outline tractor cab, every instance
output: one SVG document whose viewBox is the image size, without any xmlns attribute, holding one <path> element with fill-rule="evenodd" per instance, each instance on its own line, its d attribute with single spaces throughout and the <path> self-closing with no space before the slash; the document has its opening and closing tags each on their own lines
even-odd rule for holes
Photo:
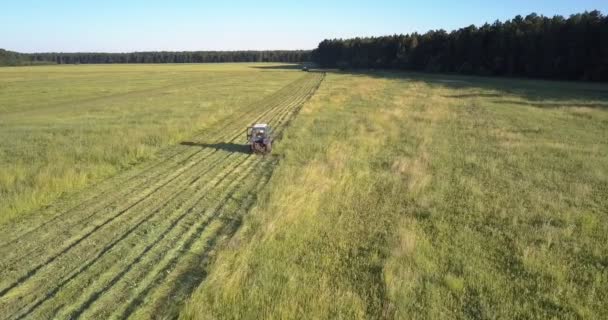
<svg viewBox="0 0 608 320">
<path fill-rule="evenodd" d="M 272 137 L 272 128 L 267 124 L 263 123 L 259 123 L 247 128 L 247 140 L 253 153 L 267 153 L 271 151 Z"/>
</svg>

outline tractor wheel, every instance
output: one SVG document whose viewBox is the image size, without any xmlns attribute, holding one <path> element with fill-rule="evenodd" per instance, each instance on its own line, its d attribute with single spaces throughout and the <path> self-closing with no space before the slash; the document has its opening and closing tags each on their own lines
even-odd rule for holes
<svg viewBox="0 0 608 320">
<path fill-rule="evenodd" d="M 264 152 L 264 146 L 260 143 L 254 143 L 252 146 L 252 150 L 254 154 L 259 154 Z"/>
</svg>

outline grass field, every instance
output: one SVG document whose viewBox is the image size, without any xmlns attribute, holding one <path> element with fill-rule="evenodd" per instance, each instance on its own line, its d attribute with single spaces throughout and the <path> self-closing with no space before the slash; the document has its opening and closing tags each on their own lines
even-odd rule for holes
<svg viewBox="0 0 608 320">
<path fill-rule="evenodd" d="M 299 76 L 296 72 L 266 72 L 260 65 L 157 65 L 61 66 L 0 68 L 0 171 L 0 224 L 50 203 L 62 194 L 73 192 L 154 157 L 154 153 L 163 147 L 189 138 L 193 133 L 208 128 L 219 129 L 213 125 L 224 119 L 245 112 L 251 103 L 273 92 Z"/>
<path fill-rule="evenodd" d="M 272 319 L 469 318 L 599 318 L 608 313 L 608 99 L 607 85 L 398 73 L 305 73 L 270 65 L 228 64 L 224 65 L 68 66 L 0 69 L 0 197 L 0 319 L 88 318 Z M 282 137 L 271 156 L 261 157 L 247 154 L 243 129 L 254 120 L 269 121 Z"/>
<path fill-rule="evenodd" d="M 244 129 L 254 121 L 269 122 L 279 137 L 301 106 L 315 91 L 324 75 L 320 73 L 283 72 L 261 72 L 251 66 L 228 65 L 216 73 L 215 66 L 199 67 L 199 78 L 190 78 L 193 87 L 174 86 L 190 96 L 152 99 L 143 115 L 155 109 L 165 113 L 178 112 L 183 99 L 193 100 L 196 105 L 211 103 L 216 99 L 225 99 L 227 106 L 214 111 L 204 108 L 183 110 L 182 126 L 196 126 L 198 121 L 205 122 L 197 133 L 172 146 L 163 148 L 149 160 L 82 191 L 62 198 L 35 212 L 25 213 L 0 225 L 0 314 L 2 318 L 98 318 L 134 316 L 142 318 L 177 315 L 179 305 L 203 278 L 206 262 L 216 246 L 236 230 L 242 216 L 255 200 L 256 190 L 264 186 L 277 160 L 273 156 L 261 157 L 250 155 L 244 143 Z M 111 151 L 114 144 L 131 138 L 119 134 L 112 141 L 104 141 L 91 132 L 89 137 Z M 44 146 L 51 152 L 63 151 L 66 160 L 78 163 L 81 159 L 70 159 L 67 146 L 50 143 Z M 212 84 L 201 82 L 207 77 L 215 80 L 223 95 L 215 95 Z M 139 104 L 137 99 L 123 101 L 124 94 L 117 97 L 124 109 L 130 103 Z M 70 118 L 71 110 L 67 105 L 64 114 L 58 114 L 57 119 Z M 167 119 L 160 114 L 151 122 L 163 125 Z M 138 98 L 155 97 L 155 90 L 147 90 Z M 242 82 L 244 92 L 233 94 L 238 80 Z M 111 118 L 117 110 L 99 110 Z M 124 120 L 122 129 L 136 131 Z M 134 73 L 149 70 L 131 66 Z M 129 157 L 128 152 L 123 151 L 115 157 Z M 143 126 L 141 134 L 155 128 Z M 167 137 L 165 144 L 181 136 Z M 99 105 L 107 105 L 108 101 L 100 98 Z M 127 99 L 138 93 L 128 93 Z"/>
<path fill-rule="evenodd" d="M 329 74 L 315 97 L 305 107 L 276 151 L 285 157 L 239 231 L 218 258 L 205 282 L 200 286 L 181 315 L 186 319 L 286 319 L 367 319 L 380 318 L 413 319 L 520 319 L 577 318 L 598 319 L 608 314 L 608 132 L 608 87 L 602 85 L 389 73 L 353 74 Z"/>
</svg>

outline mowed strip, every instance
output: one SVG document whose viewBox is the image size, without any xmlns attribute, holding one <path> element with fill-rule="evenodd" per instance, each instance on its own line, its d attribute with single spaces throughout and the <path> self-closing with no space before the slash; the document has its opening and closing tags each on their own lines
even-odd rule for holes
<svg viewBox="0 0 608 320">
<path fill-rule="evenodd" d="M 48 209 L 52 213 L 41 216 L 47 218 L 35 225 L 11 225 L 6 227 L 0 248 L 0 317 L 9 319 L 89 316 L 94 317 L 125 317 L 135 313 L 148 313 L 162 303 L 164 309 L 179 304 L 180 299 L 174 299 L 177 293 L 183 297 L 202 280 L 204 262 L 217 241 L 232 233 L 238 224 L 239 218 L 248 208 L 254 199 L 256 190 L 267 181 L 273 166 L 273 157 L 250 156 L 241 146 L 244 142 L 244 128 L 253 121 L 270 122 L 279 136 L 302 105 L 314 92 L 322 80 L 323 74 L 311 72 L 268 97 L 253 104 L 245 114 L 221 121 L 217 128 L 198 134 L 189 142 L 166 150 L 157 161 L 117 176 L 69 201 Z"/>
<path fill-rule="evenodd" d="M 157 180 L 159 173 L 168 173 L 179 174 L 178 170 L 186 169 L 184 163 L 195 161 L 197 156 L 208 156 L 216 151 L 209 148 L 205 148 L 196 150 L 182 146 L 176 146 L 168 149 L 159 156 L 159 160 L 129 171 L 106 182 L 96 188 L 92 188 L 80 194 L 77 199 L 72 199 L 67 203 L 60 203 L 56 206 L 45 209 L 44 215 L 54 217 L 42 222 L 37 215 L 32 216 L 27 223 L 20 222 L 16 224 L 0 226 L 4 238 L 0 244 L 0 250 L 13 243 L 20 242 L 31 233 L 35 233 L 40 228 L 47 227 L 52 223 L 61 220 L 59 225 L 65 227 L 68 222 L 65 218 L 66 214 L 74 213 L 78 214 L 80 219 L 87 221 L 86 217 L 82 217 L 84 210 L 97 213 L 94 208 L 108 208 L 108 201 L 113 203 L 118 193 L 123 200 L 122 205 L 130 194 L 125 194 L 126 189 L 145 192 L 142 188 L 151 187 L 151 179 Z M 213 129 L 203 132 L 192 138 L 193 143 L 212 145 L 236 139 L 243 136 L 244 126 L 249 125 L 248 121 L 265 117 L 272 113 L 277 106 L 285 106 L 290 103 L 298 103 L 292 98 L 306 91 L 308 86 L 302 85 L 306 78 L 294 82 L 267 98 L 255 103 L 248 108 L 249 112 L 244 113 L 236 120 L 232 117 L 225 119 Z M 115 185 L 122 185 L 118 190 Z M 23 242 L 18 248 L 23 249 Z M 70 205 L 75 206 L 66 210 Z M 172 178 L 166 175 L 167 180 Z M 37 240 L 41 239 L 36 234 Z"/>
</svg>

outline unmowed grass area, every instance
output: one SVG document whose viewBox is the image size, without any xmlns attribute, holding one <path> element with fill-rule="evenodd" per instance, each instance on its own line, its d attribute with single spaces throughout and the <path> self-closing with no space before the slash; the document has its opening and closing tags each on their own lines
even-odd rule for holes
<svg viewBox="0 0 608 320">
<path fill-rule="evenodd" d="M 209 274 L 182 311 L 183 319 L 351 319 L 538 318 L 600 319 L 608 313 L 608 92 L 606 85 L 378 72 L 366 74 L 329 73 L 315 96 L 305 106 L 275 151 L 282 160 L 237 234 L 219 252 Z"/>
<path fill-rule="evenodd" d="M 0 223 L 18 219 L 50 203 L 62 195 L 69 195 L 87 186 L 152 158 L 156 152 L 166 146 L 186 139 L 196 132 L 210 128 L 219 121 L 245 111 L 250 103 L 270 94 L 302 75 L 297 72 L 268 68 L 271 64 L 186 64 L 182 65 L 73 65 L 0 68 Z"/>
</svg>

